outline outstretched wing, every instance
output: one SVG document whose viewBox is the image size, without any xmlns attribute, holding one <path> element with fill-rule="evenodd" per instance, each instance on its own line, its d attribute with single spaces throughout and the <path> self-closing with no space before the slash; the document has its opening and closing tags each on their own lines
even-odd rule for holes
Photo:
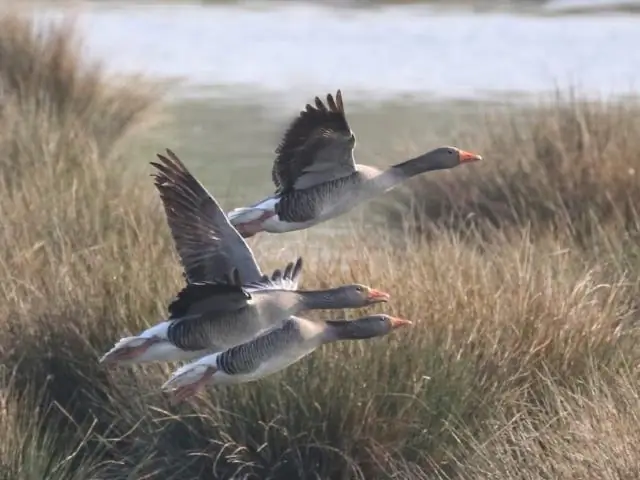
<svg viewBox="0 0 640 480">
<path fill-rule="evenodd" d="M 338 90 L 335 101 L 331 94 L 327 94 L 327 106 L 316 96 L 315 107 L 309 104 L 290 125 L 276 151 L 277 156 L 272 169 L 272 178 L 279 193 L 307 188 L 356 173 L 356 167 L 353 157 L 353 150 L 355 146 L 355 136 L 351 130 L 346 119 L 341 91 Z"/>
<path fill-rule="evenodd" d="M 279 269 L 275 270 L 271 277 L 265 276 L 258 281 L 243 285 L 242 279 L 237 269 L 223 275 L 221 281 L 189 283 L 181 290 L 169 306 L 171 324 L 167 333 L 168 339 L 180 349 L 194 351 L 210 348 L 225 335 L 225 330 L 232 326 L 227 322 L 235 317 L 235 313 L 248 306 L 252 291 L 274 289 L 295 289 L 301 274 L 302 266 L 302 259 L 298 258 L 297 262 L 288 264 L 283 272 Z"/>
<path fill-rule="evenodd" d="M 159 192 L 174 241 L 183 265 L 187 282 L 207 282 L 218 278 L 236 268 L 245 282 L 255 281 L 261 278 L 262 274 L 253 254 L 242 237 L 231 224 L 218 203 L 189 171 L 181 161 L 171 150 L 167 149 L 167 156 L 158 154 L 160 163 L 150 162 L 158 171 L 154 174 L 155 185 Z"/>
</svg>

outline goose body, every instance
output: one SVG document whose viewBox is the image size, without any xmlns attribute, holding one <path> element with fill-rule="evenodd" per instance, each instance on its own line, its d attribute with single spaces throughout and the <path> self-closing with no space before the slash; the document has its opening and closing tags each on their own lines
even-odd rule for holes
<svg viewBox="0 0 640 480">
<path fill-rule="evenodd" d="M 248 207 L 236 208 L 228 213 L 228 217 L 232 224 L 241 226 L 245 238 L 252 236 L 253 226 L 260 231 L 267 231 L 273 233 L 283 233 L 296 230 L 302 230 L 310 227 L 317 223 L 315 219 L 299 222 L 283 220 L 277 212 L 277 208 L 281 198 L 277 196 L 271 196 L 254 205 Z"/>
<path fill-rule="evenodd" d="M 163 321 L 147 329 L 135 336 L 123 337 L 106 353 L 100 358 L 100 363 L 144 363 L 162 361 L 168 362 L 187 361 L 200 357 L 210 352 L 206 350 L 200 351 L 184 351 L 168 341 L 167 333 L 172 321 Z"/>
<path fill-rule="evenodd" d="M 236 208 L 228 213 L 229 220 L 240 231 L 245 239 L 260 231 L 272 233 L 282 233 L 306 229 L 319 223 L 344 214 L 359 204 L 393 187 L 389 179 L 376 176 L 382 172 L 365 165 L 357 165 L 355 175 L 318 185 L 299 191 L 271 196 L 249 207 Z M 384 185 L 384 180 L 390 184 Z"/>
<path fill-rule="evenodd" d="M 353 153 L 357 139 L 347 123 L 341 91 L 337 91 L 336 99 L 329 93 L 326 105 L 316 96 L 315 107 L 309 104 L 290 125 L 276 151 L 277 155 L 272 168 L 272 179 L 276 187 L 275 194 L 249 207 L 236 208 L 228 213 L 229 220 L 245 239 L 262 231 L 280 233 L 304 229 L 343 214 L 360 204 L 393 188 L 406 180 L 423 172 L 452 168 L 461 164 L 480 160 L 481 156 L 449 146 L 440 147 L 384 170 L 354 162 Z"/>
<path fill-rule="evenodd" d="M 182 400 L 195 394 L 209 382 L 220 385 L 244 383 L 258 380 L 286 368 L 312 352 L 323 344 L 341 340 L 365 339 L 385 335 L 395 328 L 410 324 L 409 321 L 384 315 L 372 315 L 351 321 L 338 321 L 316 322 L 297 317 L 291 317 L 278 327 L 274 327 L 246 343 L 237 345 L 225 351 L 205 356 L 178 369 L 162 387 L 166 390 L 175 390 L 175 400 Z"/>
<path fill-rule="evenodd" d="M 244 291 L 240 286 L 221 283 L 188 283 L 169 305 L 170 317 L 134 336 L 123 337 L 100 359 L 100 363 L 136 364 L 162 361 L 167 362 L 188 361 L 209 353 L 222 350 L 236 344 L 250 339 L 284 317 L 278 318 L 275 307 L 270 307 L 274 314 L 270 316 L 260 316 L 256 304 L 264 304 L 267 311 L 270 298 L 266 291 L 280 292 L 287 288 L 295 289 L 301 273 L 301 258 L 294 264 L 288 264 L 284 276 L 277 269 L 271 278 L 248 286 Z M 239 302 L 233 303 L 233 295 L 240 296 L 244 299 L 257 291 L 262 291 L 262 296 L 258 295 L 258 302 L 238 307 Z M 202 305 L 202 300 L 222 304 L 208 309 Z"/>
<path fill-rule="evenodd" d="M 366 286 L 356 284 L 315 291 L 297 290 L 302 268 L 302 258 L 287 265 L 284 271 L 276 270 L 270 277 L 262 274 L 251 251 L 244 240 L 231 224 L 217 202 L 190 173 L 174 153 L 167 150 L 167 156 L 159 155 L 160 163 L 153 163 L 157 170 L 155 184 L 160 193 L 170 229 L 183 265 L 187 284 L 169 306 L 169 318 L 135 336 L 122 338 L 99 361 L 106 363 L 135 363 L 188 360 L 210 353 L 224 350 L 234 345 L 248 341 L 262 332 L 280 323 L 290 316 L 305 310 L 361 307 L 375 303 L 388 301 L 389 295 Z"/>
</svg>

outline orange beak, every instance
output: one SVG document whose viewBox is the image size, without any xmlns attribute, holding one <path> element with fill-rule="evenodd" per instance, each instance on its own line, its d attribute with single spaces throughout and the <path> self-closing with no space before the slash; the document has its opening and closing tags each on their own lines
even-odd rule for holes
<svg viewBox="0 0 640 480">
<path fill-rule="evenodd" d="M 482 160 L 482 156 L 469 152 L 460 149 L 459 153 L 460 163 L 469 163 L 478 161 Z"/>
<path fill-rule="evenodd" d="M 367 300 L 377 302 L 385 302 L 389 301 L 390 297 L 391 296 L 387 293 L 379 290 L 374 289 L 370 289 L 368 295 Z"/>
<path fill-rule="evenodd" d="M 391 317 L 391 323 L 392 329 L 399 328 L 399 327 L 412 325 L 411 321 L 396 317 Z"/>
</svg>

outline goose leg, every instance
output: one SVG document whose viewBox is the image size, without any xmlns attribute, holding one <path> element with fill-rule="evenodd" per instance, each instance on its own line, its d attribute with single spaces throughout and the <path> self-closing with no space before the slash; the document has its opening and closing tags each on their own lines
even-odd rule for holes
<svg viewBox="0 0 640 480">
<path fill-rule="evenodd" d="M 172 404 L 176 404 L 192 396 L 205 387 L 217 370 L 215 367 L 209 366 L 204 372 L 200 377 L 200 378 L 189 384 L 180 386 L 174 390 L 172 397 Z"/>
<path fill-rule="evenodd" d="M 264 211 L 258 218 L 253 220 L 242 223 L 238 223 L 234 225 L 236 229 L 241 235 L 244 238 L 248 238 L 262 231 L 263 231 L 262 224 L 264 221 L 276 215 L 276 213 L 272 211 Z"/>
</svg>

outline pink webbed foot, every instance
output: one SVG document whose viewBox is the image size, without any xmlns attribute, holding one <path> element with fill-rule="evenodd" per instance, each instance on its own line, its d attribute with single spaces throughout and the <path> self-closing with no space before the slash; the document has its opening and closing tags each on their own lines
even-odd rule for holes
<svg viewBox="0 0 640 480">
<path fill-rule="evenodd" d="M 263 231 L 262 224 L 264 221 L 276 215 L 275 212 L 269 211 L 265 211 L 260 217 L 254 220 L 247 222 L 235 225 L 236 230 L 238 231 L 243 238 L 249 238 L 262 231 Z"/>
<path fill-rule="evenodd" d="M 191 384 L 180 386 L 173 391 L 171 402 L 174 406 L 188 398 L 195 396 L 200 391 L 204 389 L 206 385 L 215 373 L 218 370 L 214 367 L 208 367 L 206 371 L 202 374 L 201 378 Z"/>
</svg>

